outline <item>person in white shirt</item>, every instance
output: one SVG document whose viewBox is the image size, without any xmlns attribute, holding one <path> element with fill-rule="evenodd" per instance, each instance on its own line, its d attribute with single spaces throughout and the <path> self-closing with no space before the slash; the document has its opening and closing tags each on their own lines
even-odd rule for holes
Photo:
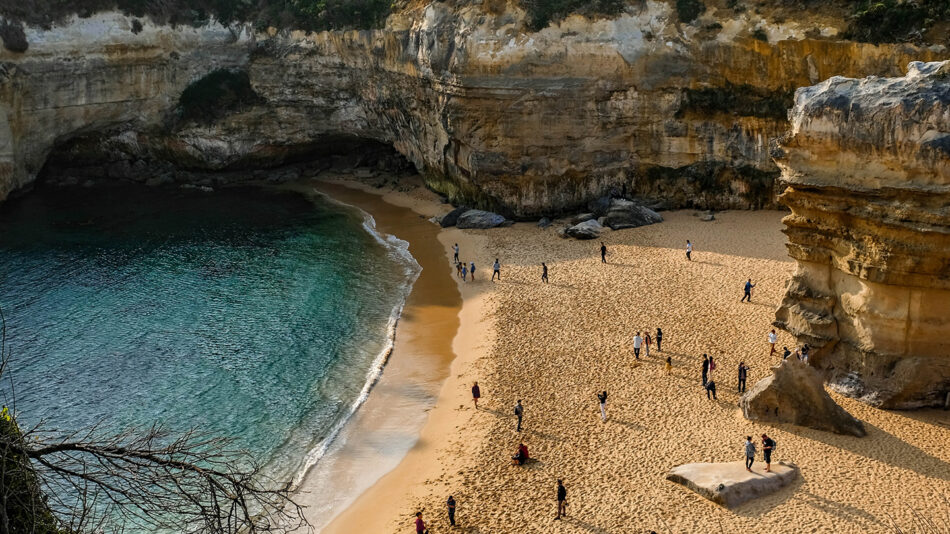
<svg viewBox="0 0 950 534">
<path fill-rule="evenodd" d="M 640 349 L 642 345 L 643 341 L 642 337 L 640 336 L 640 332 L 638 331 L 633 339 L 634 351 L 635 356 L 638 361 L 639 359 Z"/>
<path fill-rule="evenodd" d="M 686 254 L 687 260 L 691 261 L 691 253 L 693 249 L 693 246 L 689 240 L 687 240 L 686 249 Z"/>
<path fill-rule="evenodd" d="M 496 276 L 497 276 L 499 281 L 500 281 L 500 264 L 498 259 L 496 257 L 496 259 L 493 265 L 493 272 L 492 279 L 490 280 L 494 281 Z"/>
<path fill-rule="evenodd" d="M 770 350 L 769 357 L 776 352 L 775 345 L 777 341 L 777 336 L 776 332 L 773 328 L 768 335 L 768 341 L 770 345 Z"/>
<path fill-rule="evenodd" d="M 459 263 L 459 246 L 456 242 L 453 247 L 454 253 L 454 261 L 455 263 Z"/>
</svg>

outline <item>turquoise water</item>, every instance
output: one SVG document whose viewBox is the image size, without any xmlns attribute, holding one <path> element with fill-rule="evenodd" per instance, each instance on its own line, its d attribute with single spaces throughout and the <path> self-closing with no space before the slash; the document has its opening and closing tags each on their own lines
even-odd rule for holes
<svg viewBox="0 0 950 534">
<path fill-rule="evenodd" d="M 294 193 L 249 189 L 224 189 L 211 194 L 196 191 L 119 188 L 36 192 L 0 206 L 0 302 L 8 322 L 8 344 L 15 357 L 8 369 L 16 387 L 16 406 L 22 426 L 44 421 L 47 428 L 73 430 L 98 424 L 114 430 L 162 424 L 176 431 L 193 427 L 232 439 L 264 461 L 271 476 L 290 480 L 321 455 L 326 443 L 365 395 L 388 348 L 393 321 L 419 269 L 402 242 L 375 236 L 361 214 L 323 200 L 311 200 Z"/>
</svg>

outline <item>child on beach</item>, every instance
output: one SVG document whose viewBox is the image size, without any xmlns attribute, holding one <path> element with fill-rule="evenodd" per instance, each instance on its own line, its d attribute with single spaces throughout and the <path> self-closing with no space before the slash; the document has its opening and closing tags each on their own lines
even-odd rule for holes
<svg viewBox="0 0 950 534">
<path fill-rule="evenodd" d="M 672 361 L 671 357 L 667 357 L 666 360 L 665 368 L 666 372 L 666 375 L 669 376 L 671 375 L 672 367 Z"/>
<path fill-rule="evenodd" d="M 542 282 L 547 283 L 548 283 L 548 269 L 545 263 L 543 261 L 542 264 L 542 274 L 541 278 Z"/>
<path fill-rule="evenodd" d="M 447 500 L 446 505 L 447 503 L 448 518 L 449 516 L 450 526 L 456 526 L 455 518 L 456 502 L 453 496 L 451 494 Z"/>
<path fill-rule="evenodd" d="M 645 352 L 645 356 L 648 357 L 650 356 L 650 348 L 652 341 L 651 337 L 648 331 L 648 329 L 644 337 Z"/>
<path fill-rule="evenodd" d="M 471 280 L 475 282 L 475 271 L 476 267 L 474 262 L 471 262 L 469 271 L 471 276 Z"/>
<path fill-rule="evenodd" d="M 771 455 L 774 450 L 775 446 L 775 441 L 770 438 L 765 434 L 763 432 L 762 436 L 763 453 L 764 459 L 766 466 L 765 472 L 770 472 Z"/>
<path fill-rule="evenodd" d="M 480 389 L 476 380 L 471 388 L 474 405 L 476 410 L 478 409 L 478 401 L 480 397 Z"/>
</svg>

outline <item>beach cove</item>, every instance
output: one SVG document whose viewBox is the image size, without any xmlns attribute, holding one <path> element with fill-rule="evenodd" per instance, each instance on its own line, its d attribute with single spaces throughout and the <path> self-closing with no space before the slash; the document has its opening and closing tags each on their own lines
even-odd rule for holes
<svg viewBox="0 0 950 534">
<path fill-rule="evenodd" d="M 446 272 L 453 274 L 451 246 L 458 242 L 462 261 L 475 261 L 479 268 L 475 283 L 456 280 L 463 299 L 458 334 L 451 345 L 456 357 L 416 443 L 403 460 L 332 521 L 322 532 L 410 532 L 416 511 L 422 511 L 432 531 L 449 531 L 444 502 L 450 493 L 457 501 L 460 532 L 650 532 L 734 531 L 763 527 L 775 532 L 878 532 L 914 524 L 917 513 L 942 522 L 946 508 L 943 498 L 950 490 L 950 416 L 941 410 L 883 411 L 833 393 L 834 400 L 865 423 L 870 435 L 859 439 L 787 425 L 760 425 L 741 418 L 734 374 L 739 360 L 750 366 L 749 385 L 766 376 L 778 357 L 769 355 L 766 336 L 794 265 L 786 255 L 781 228 L 782 211 L 726 212 L 705 223 L 689 211 L 664 212 L 665 223 L 604 234 L 609 264 L 600 264 L 599 242 L 564 240 L 530 222 L 493 230 L 438 230 Z M 774 459 L 797 463 L 803 476 L 789 488 L 729 511 L 665 480 L 667 470 L 685 462 L 739 460 L 744 436 L 767 432 L 780 443 Z M 411 184 L 374 188 L 355 180 L 335 180 L 430 218 L 451 209 L 427 191 Z M 634 332 L 664 329 L 664 350 L 635 363 L 630 346 Z M 700 385 L 699 366 L 703 352 L 718 359 L 719 399 L 708 401 Z M 569 490 L 568 519 L 554 523 L 554 487 L 560 477 Z M 538 462 L 525 467 L 510 466 L 509 458 L 522 439 Z M 604 388 L 610 392 L 607 423 L 601 423 L 595 394 Z M 513 407 L 518 398 L 525 402 L 525 431 L 516 434 Z M 753 303 L 740 303 L 741 285 L 747 277 L 757 282 Z M 469 388 L 476 379 L 482 390 L 482 410 L 473 410 Z M 490 263 L 497 256 L 502 264 L 502 282 L 492 283 Z M 683 252 L 686 238 L 696 244 L 692 263 Z M 540 282 L 542 260 L 550 267 L 550 285 Z M 672 357 L 673 376 L 664 375 L 665 357 Z M 789 335 L 780 331 L 778 345 L 794 345 Z"/>
</svg>

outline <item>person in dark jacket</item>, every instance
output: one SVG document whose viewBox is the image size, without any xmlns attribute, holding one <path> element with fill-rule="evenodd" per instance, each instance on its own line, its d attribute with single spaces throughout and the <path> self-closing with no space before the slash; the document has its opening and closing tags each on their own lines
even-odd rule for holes
<svg viewBox="0 0 950 534">
<path fill-rule="evenodd" d="M 657 327 L 656 332 L 655 338 L 657 345 L 657 350 L 658 352 L 662 352 L 662 342 L 663 334 L 661 328 Z"/>
<path fill-rule="evenodd" d="M 450 495 L 447 500 L 447 510 L 450 523 L 450 526 L 456 526 L 455 518 L 456 502 L 453 496 Z"/>
<path fill-rule="evenodd" d="M 705 388 L 708 380 L 709 364 L 709 359 L 707 354 L 703 354 L 702 373 L 702 384 Z"/>
<path fill-rule="evenodd" d="M 775 442 L 765 434 L 762 434 L 762 438 L 763 452 L 764 460 L 766 464 L 765 472 L 770 472 L 771 455 L 774 450 L 775 446 Z"/>
<path fill-rule="evenodd" d="M 560 520 L 562 516 L 566 517 L 566 498 L 567 492 L 565 488 L 561 479 L 557 479 L 557 514 L 554 520 Z"/>
<path fill-rule="evenodd" d="M 737 389 L 738 393 L 745 393 L 746 389 L 747 372 L 749 368 L 743 363 L 745 362 L 740 362 L 738 369 L 738 382 Z"/>
</svg>

